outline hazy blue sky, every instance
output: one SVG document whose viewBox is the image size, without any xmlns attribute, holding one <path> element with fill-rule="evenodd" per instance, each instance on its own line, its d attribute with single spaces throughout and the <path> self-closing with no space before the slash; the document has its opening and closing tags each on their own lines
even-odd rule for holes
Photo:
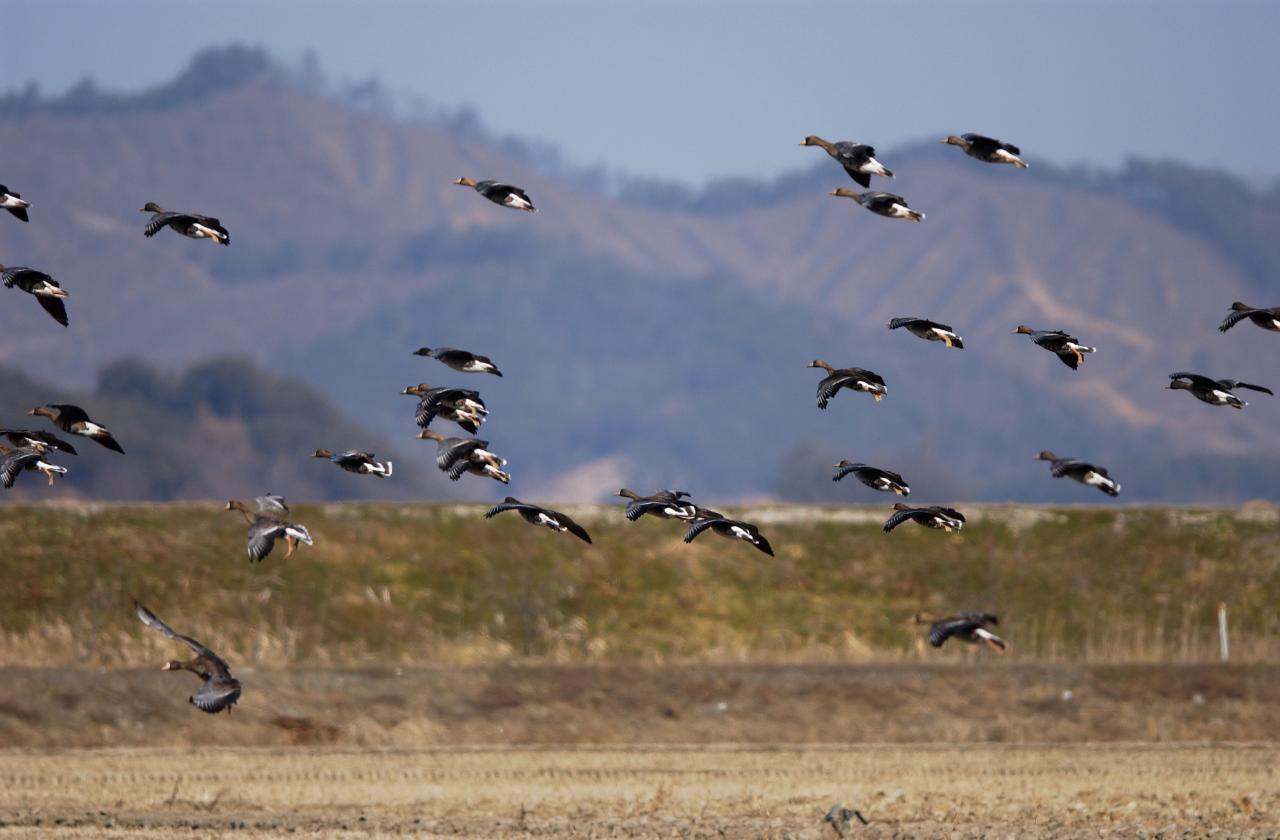
<svg viewBox="0 0 1280 840">
<path fill-rule="evenodd" d="M 168 78 L 201 46 L 237 41 L 263 45 L 290 62 L 312 49 L 332 77 L 375 77 L 444 106 L 471 104 L 496 131 L 553 142 L 574 162 L 698 182 L 725 173 L 769 175 L 810 162 L 821 152 L 795 145 L 808 133 L 886 146 L 966 130 L 993 134 L 1020 144 L 1031 158 L 1116 164 L 1130 154 L 1214 163 L 1244 174 L 1271 178 L 1280 173 L 1274 149 L 1280 126 L 1273 87 L 1280 78 L 1280 2 L 965 0 L 789 0 L 785 2 L 612 2 L 608 0 L 463 0 L 447 3 L 221 0 L 209 11 L 173 0 L 0 2 L 0 26 L 6 34 L 5 88 L 34 79 L 49 93 L 90 74 L 110 88 L 134 89 Z"/>
</svg>

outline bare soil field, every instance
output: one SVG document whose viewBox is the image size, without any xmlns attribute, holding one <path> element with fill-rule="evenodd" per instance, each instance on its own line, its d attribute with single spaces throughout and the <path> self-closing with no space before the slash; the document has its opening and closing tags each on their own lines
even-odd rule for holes
<svg viewBox="0 0 1280 840">
<path fill-rule="evenodd" d="M 1273 745 L 906 746 L 829 744 L 761 747 L 691 746 L 393 749 L 259 748 L 0 751 L 0 838 L 341 837 L 562 837 L 815 838 L 834 835 L 820 817 L 835 800 L 859 807 L 872 822 L 854 835 L 879 838 L 1275 837 L 1280 828 L 1279 748 Z"/>
</svg>

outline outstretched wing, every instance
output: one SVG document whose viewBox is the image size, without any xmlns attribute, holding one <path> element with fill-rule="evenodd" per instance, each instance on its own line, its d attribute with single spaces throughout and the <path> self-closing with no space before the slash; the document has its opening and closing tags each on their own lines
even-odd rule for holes
<svg viewBox="0 0 1280 840">
<path fill-rule="evenodd" d="M 1237 381 L 1226 380 L 1223 384 L 1230 382 L 1228 389 L 1231 390 L 1241 388 L 1252 390 L 1272 395 L 1274 395 L 1273 391 L 1263 386 Z"/>
<path fill-rule="evenodd" d="M 69 321 L 63 298 L 53 297 L 45 295 L 37 295 L 37 300 L 44 310 L 56 321 L 60 324 L 65 327 L 69 325 Z"/>
<path fill-rule="evenodd" d="M 941 647 L 946 640 L 957 634 L 969 634 L 981 626 L 980 622 L 969 616 L 957 616 L 940 620 L 931 625 L 928 637 L 929 644 L 934 647 Z"/>
<path fill-rule="evenodd" d="M 913 509 L 907 510 L 897 510 L 887 519 L 883 527 L 884 532 L 890 532 L 900 525 L 913 517 L 917 511 Z"/>
<path fill-rule="evenodd" d="M 174 223 L 185 226 L 196 221 L 195 217 L 183 213 L 167 211 L 155 214 L 149 219 L 144 231 L 144 237 L 152 237 L 164 227 Z"/>
<path fill-rule="evenodd" d="M 258 510 L 263 513 L 274 515 L 289 514 L 289 509 L 283 496 L 269 493 L 255 498 Z"/>
<path fill-rule="evenodd" d="M 833 482 L 837 482 L 851 473 L 857 472 L 865 467 L 865 465 L 861 463 L 855 463 L 839 468 L 832 479 Z"/>
<path fill-rule="evenodd" d="M 504 502 L 495 505 L 485 513 L 485 519 L 491 518 L 502 512 L 516 510 L 540 511 L 542 509 L 535 506 L 520 502 L 516 499 L 512 497 L 508 497 Z"/>
<path fill-rule="evenodd" d="M 1218 329 L 1224 333 L 1230 329 L 1240 321 L 1250 317 L 1260 310 L 1255 309 L 1249 309 L 1245 310 L 1234 310 L 1222 321 Z"/>
<path fill-rule="evenodd" d="M 1054 460 L 1051 465 L 1051 475 L 1056 478 L 1062 478 L 1070 472 L 1077 469 L 1086 468 L 1088 465 L 1078 459 L 1066 458 Z"/>
<path fill-rule="evenodd" d="M 571 534 L 591 545 L 592 541 L 588 533 L 583 527 L 567 516 L 559 512 L 551 511 L 551 515 Z"/>
<path fill-rule="evenodd" d="M 247 528 L 247 551 L 252 561 L 261 561 L 272 552 L 276 538 L 285 532 L 287 526 L 273 518 L 266 518 L 259 516 Z"/>
<path fill-rule="evenodd" d="M 1221 387 L 1218 382 L 1198 374 L 1187 372 L 1176 372 L 1169 375 L 1170 380 L 1185 379 L 1197 386 L 1208 389 L 1216 389 Z"/>
<path fill-rule="evenodd" d="M 700 534 L 719 523 L 729 524 L 731 520 L 720 518 L 707 518 L 705 519 L 699 519 L 692 522 L 686 532 L 684 538 L 684 543 L 690 543 Z"/>
<path fill-rule="evenodd" d="M 78 406 L 69 404 L 53 404 L 49 406 L 59 412 L 59 419 L 58 424 L 64 428 L 66 428 L 77 423 L 82 423 L 91 422 L 89 416 L 86 411 Z"/>
<path fill-rule="evenodd" d="M 922 321 L 923 319 L 912 317 L 896 317 L 888 322 L 888 328 L 892 330 L 911 325 Z"/>
<path fill-rule="evenodd" d="M 26 467 L 30 463 L 39 459 L 40 453 L 33 450 L 19 449 L 6 453 L 0 457 L 0 484 L 7 489 L 13 486 L 18 476 Z"/>
<path fill-rule="evenodd" d="M 229 671 L 227 664 L 216 654 L 201 643 L 190 637 L 177 633 L 148 609 L 135 599 L 135 610 L 140 620 L 146 625 L 172 640 L 180 641 L 185 644 L 201 657 L 205 659 L 217 670 L 225 676 Z"/>
</svg>

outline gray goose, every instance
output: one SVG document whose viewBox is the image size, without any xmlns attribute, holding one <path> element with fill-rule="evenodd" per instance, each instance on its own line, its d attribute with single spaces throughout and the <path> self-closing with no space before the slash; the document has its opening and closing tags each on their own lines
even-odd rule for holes
<svg viewBox="0 0 1280 840">
<path fill-rule="evenodd" d="M 452 369 L 462 372 L 472 372 L 487 373 L 502 377 L 502 373 L 489 357 L 454 348 L 435 348 L 421 347 L 413 354 L 437 359 Z"/>
<path fill-rule="evenodd" d="M 487 417 L 487 408 L 479 393 L 475 390 L 449 387 L 431 387 L 427 382 L 402 389 L 401 394 L 420 397 L 415 416 L 415 422 L 423 429 L 428 428 L 433 419 L 438 416 L 457 424 L 472 434 L 476 433 Z"/>
<path fill-rule="evenodd" d="M 858 810 L 848 808 L 839 803 L 835 803 L 824 816 L 823 821 L 831 825 L 837 836 L 841 838 L 845 837 L 852 826 L 852 821 L 855 817 L 862 825 L 869 825 L 868 821 Z"/>
<path fill-rule="evenodd" d="M 741 521 L 727 518 L 709 511 L 708 516 L 694 520 L 689 526 L 684 537 L 684 543 L 690 543 L 703 532 L 710 530 L 726 538 L 742 540 L 748 542 L 767 555 L 774 556 L 774 552 L 769 542 L 759 531 L 757 526 Z"/>
<path fill-rule="evenodd" d="M 899 195 L 883 192 L 870 191 L 861 193 L 845 188 L 839 188 L 830 192 L 832 196 L 849 198 L 856 201 L 860 205 L 872 212 L 886 217 L 904 219 L 914 223 L 919 223 L 925 219 L 925 214 L 914 210 L 909 207 L 905 198 Z"/>
<path fill-rule="evenodd" d="M 981 161 L 991 163 L 1009 164 L 1019 168 L 1029 168 L 1027 164 L 1018 157 L 1021 153 L 1018 147 L 996 139 L 973 133 L 967 133 L 961 136 L 951 135 L 943 139 L 941 143 L 960 147 L 968 156 Z"/>
<path fill-rule="evenodd" d="M 1232 307 L 1232 312 L 1224 319 L 1219 327 L 1220 331 L 1225 333 L 1241 320 L 1248 319 L 1257 326 L 1266 330 L 1280 332 L 1280 307 L 1272 308 L 1256 308 L 1241 302 L 1233 302 Z"/>
<path fill-rule="evenodd" d="M 485 180 L 477 182 L 467 177 L 460 177 L 452 183 L 473 188 L 487 199 L 503 206 L 532 213 L 536 212 L 536 208 L 523 189 L 507 184 L 501 183 L 491 180 Z"/>
<path fill-rule="evenodd" d="M 799 145 L 804 146 L 818 146 L 822 148 L 843 167 L 847 174 L 858 184 L 865 188 L 870 187 L 870 175 L 877 175 L 888 178 L 893 178 L 894 174 L 880 163 L 875 157 L 876 151 L 872 146 L 845 141 L 830 142 L 813 135 L 806 137 Z"/>
<path fill-rule="evenodd" d="M 1273 395 L 1270 389 L 1262 386 L 1234 380 L 1213 380 L 1202 375 L 1186 372 L 1177 372 L 1170 375 L 1171 382 L 1166 388 L 1173 390 L 1187 390 L 1198 399 L 1211 405 L 1220 406 L 1228 405 L 1236 409 L 1243 409 L 1248 403 L 1238 397 L 1232 392 L 1237 389 L 1247 389 Z"/>
<path fill-rule="evenodd" d="M 186 237 L 196 239 L 206 239 L 222 245 L 229 245 L 229 233 L 217 218 L 196 214 L 167 211 L 154 202 L 148 202 L 140 211 L 153 214 L 144 229 L 144 236 L 150 238 L 166 227 Z"/>
<path fill-rule="evenodd" d="M 166 671 L 188 670 L 201 678 L 202 684 L 197 693 L 189 698 L 190 703 L 205 713 L 214 714 L 226 710 L 229 714 L 241 695 L 241 683 L 231 675 L 228 664 L 211 650 L 193 638 L 177 633 L 144 606 L 135 600 L 135 610 L 140 620 L 147 626 L 159 632 L 167 638 L 184 643 L 197 655 L 189 661 L 171 660 L 161 668 Z"/>
<path fill-rule="evenodd" d="M 1035 345 L 1054 353 L 1066 365 L 1074 370 L 1084 363 L 1084 354 L 1096 352 L 1096 348 L 1082 345 L 1076 337 L 1060 330 L 1051 331 L 1035 330 L 1025 325 L 1019 325 L 1012 333 L 1029 335 Z"/>
<path fill-rule="evenodd" d="M 660 490 L 649 496 L 642 496 L 624 487 L 615 495 L 632 500 L 625 507 L 625 515 L 628 520 L 633 522 L 648 514 L 662 519 L 677 519 L 688 521 L 696 518 L 698 507 L 691 502 L 684 502 L 681 498 L 691 495 L 685 491 Z"/>
<path fill-rule="evenodd" d="M 393 464 L 390 460 L 383 462 L 376 461 L 373 453 L 356 450 L 349 450 L 337 453 L 322 448 L 315 451 L 313 457 L 327 459 L 342 469 L 349 472 L 362 475 L 373 475 L 383 478 L 389 478 L 393 472 Z"/>
<path fill-rule="evenodd" d="M 43 309 L 56 321 L 64 327 L 68 326 L 69 322 L 64 299 L 70 296 L 66 290 L 62 289 L 59 283 L 46 273 L 28 267 L 0 265 L 0 278 L 5 288 L 17 288 L 34 296 Z"/>
<path fill-rule="evenodd" d="M 899 502 L 893 506 L 894 512 L 884 524 L 883 529 L 887 534 L 906 521 L 913 521 L 922 526 L 942 530 L 946 532 L 959 531 L 967 520 L 959 511 L 951 508 L 936 506 L 918 508 Z"/>
<path fill-rule="evenodd" d="M 44 459 L 48 448 L 41 444 L 36 444 L 12 449 L 0 445 L 0 484 L 6 489 L 12 488 L 21 472 L 38 472 L 44 474 L 48 481 L 48 485 L 52 486 L 57 475 L 64 475 L 69 471 L 65 468 L 51 463 Z"/>
<path fill-rule="evenodd" d="M 20 194 L 0 184 L 0 207 L 23 222 L 29 222 L 27 210 L 31 204 L 22 199 Z"/>
<path fill-rule="evenodd" d="M 820 409 L 825 410 L 829 402 L 841 388 L 868 393 L 878 402 L 887 394 L 887 387 L 882 377 L 873 372 L 860 368 L 837 369 L 821 359 L 816 359 L 807 364 L 808 368 L 821 368 L 827 371 L 827 376 L 819 382 L 817 390 L 817 404 Z"/>
<path fill-rule="evenodd" d="M 1110 478 L 1107 469 L 1072 458 L 1060 458 L 1050 450 L 1040 451 L 1037 459 L 1051 462 L 1051 475 L 1055 478 L 1069 477 L 1083 484 L 1096 487 L 1103 492 L 1112 497 L 1118 496 L 1121 488 L 1119 484 Z"/>
<path fill-rule="evenodd" d="M 544 526 L 561 533 L 568 532 L 587 543 L 593 542 L 585 529 L 563 513 L 522 502 L 515 498 L 508 496 L 500 503 L 492 507 L 485 515 L 486 520 L 503 512 L 516 511 L 527 522 L 534 525 Z"/>
<path fill-rule="evenodd" d="M 87 437 L 106 448 L 124 455 L 123 449 L 106 427 L 91 420 L 85 410 L 77 406 L 69 404 L 48 404 L 31 409 L 28 414 L 32 416 L 43 416 L 50 420 L 54 425 L 71 434 Z"/>
<path fill-rule="evenodd" d="M 910 495 L 910 489 L 907 483 L 900 474 L 867 465 L 860 462 L 853 462 L 843 459 L 833 466 L 838 472 L 831 478 L 834 483 L 851 474 L 860 482 L 866 486 L 878 491 L 891 492 L 904 497 Z"/>
<path fill-rule="evenodd" d="M 236 510 L 243 514 L 248 524 L 247 537 L 247 549 L 251 562 L 261 562 L 272 550 L 277 538 L 284 537 L 287 547 L 284 560 L 290 557 L 300 542 L 313 546 L 313 540 L 305 526 L 290 520 L 290 512 L 283 497 L 271 494 L 255 498 L 255 508 L 251 508 L 240 500 L 232 500 L 227 503 L 225 510 Z"/>
<path fill-rule="evenodd" d="M 951 326 L 927 319 L 912 317 L 897 317 L 888 322 L 888 329 L 893 330 L 901 328 L 905 328 L 914 335 L 925 340 L 943 342 L 947 348 L 964 349 L 963 341 Z"/>
<path fill-rule="evenodd" d="M 1007 643 L 986 628 L 998 625 L 999 621 L 996 615 L 987 613 L 963 612 L 953 616 L 937 619 L 918 613 L 915 618 L 915 623 L 929 625 L 928 641 L 932 647 L 941 647 L 948 639 L 953 638 L 971 644 L 985 644 L 997 652 L 1003 654 Z"/>
<path fill-rule="evenodd" d="M 501 469 L 507 462 L 487 449 L 490 442 L 473 438 L 445 437 L 431 430 L 424 430 L 417 435 L 418 439 L 427 439 L 435 441 L 438 447 L 436 459 L 437 465 L 441 471 L 446 472 L 451 480 L 456 481 L 464 474 L 469 473 L 492 478 L 504 484 L 510 483 L 510 475 Z"/>
</svg>

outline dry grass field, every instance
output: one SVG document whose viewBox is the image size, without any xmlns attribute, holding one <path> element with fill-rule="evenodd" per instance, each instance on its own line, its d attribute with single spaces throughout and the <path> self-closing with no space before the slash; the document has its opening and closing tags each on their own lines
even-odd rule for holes
<svg viewBox="0 0 1280 840">
<path fill-rule="evenodd" d="M 1240 744 L 1225 746 L 779 746 L 771 747 L 487 748 L 419 750 L 269 749 L 56 751 L 38 754 L 0 752 L 0 838 L 349 837 L 507 837 L 798 838 L 834 837 L 820 817 L 837 799 L 861 809 L 872 822 L 856 836 L 977 838 L 1070 837 L 1274 837 L 1280 828 L 1277 746 Z"/>
</svg>

